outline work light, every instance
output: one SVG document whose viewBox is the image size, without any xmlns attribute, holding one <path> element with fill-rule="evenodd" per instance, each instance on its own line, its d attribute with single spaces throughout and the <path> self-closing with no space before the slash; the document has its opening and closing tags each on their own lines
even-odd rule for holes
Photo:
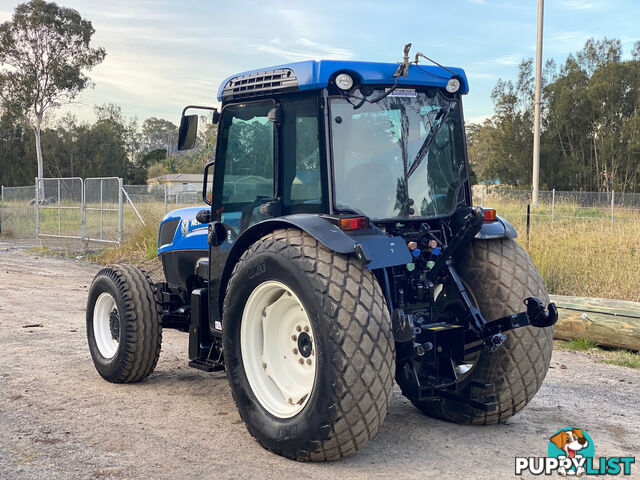
<svg viewBox="0 0 640 480">
<path fill-rule="evenodd" d="M 337 75 L 335 80 L 336 86 L 342 90 L 348 90 L 352 88 L 354 82 L 351 76 L 345 73 L 340 73 L 342 74 Z"/>
<path fill-rule="evenodd" d="M 460 82 L 457 78 L 453 77 L 448 80 L 446 87 L 447 92 L 451 93 L 455 93 L 459 90 L 460 86 Z"/>
</svg>

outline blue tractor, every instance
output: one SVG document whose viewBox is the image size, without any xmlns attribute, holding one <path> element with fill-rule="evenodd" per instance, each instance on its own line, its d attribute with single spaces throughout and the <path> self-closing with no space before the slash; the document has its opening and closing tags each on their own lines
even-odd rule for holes
<svg viewBox="0 0 640 480">
<path fill-rule="evenodd" d="M 179 149 L 193 148 L 197 141 L 198 115 L 186 111 L 201 108 L 212 110 L 218 136 L 215 157 L 203 170 L 203 207 L 174 210 L 163 219 L 158 234 L 158 250 L 166 281 L 155 284 L 136 266 L 118 265 L 100 270 L 91 286 L 86 314 L 89 347 L 98 372 L 109 382 L 137 382 L 152 373 L 160 354 L 162 329 L 173 328 L 189 333 L 189 366 L 208 371 L 226 370 L 235 403 L 250 433 L 265 447 L 278 454 L 297 460 L 332 460 L 352 454 L 374 436 L 386 416 L 395 380 L 406 397 L 426 415 L 464 424 L 494 424 L 520 412 L 538 391 L 547 371 L 552 351 L 552 328 L 558 312 L 549 301 L 541 276 L 524 250 L 515 242 L 516 230 L 493 210 L 473 207 L 461 99 L 469 90 L 463 69 L 418 64 L 419 54 L 410 62 L 408 44 L 401 64 L 346 61 L 306 61 L 241 73 L 224 80 L 217 95 L 222 108 L 186 106 L 179 128 Z"/>
</svg>

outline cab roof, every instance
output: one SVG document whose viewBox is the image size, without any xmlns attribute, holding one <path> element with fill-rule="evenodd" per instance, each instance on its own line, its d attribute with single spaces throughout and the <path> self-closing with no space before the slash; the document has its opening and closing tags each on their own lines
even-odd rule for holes
<svg viewBox="0 0 640 480">
<path fill-rule="evenodd" d="M 349 74 L 363 85 L 392 85 L 396 79 L 393 75 L 398 67 L 398 63 L 390 63 L 326 60 L 317 61 L 309 60 L 253 70 L 230 76 L 221 83 L 218 92 L 218 100 L 222 102 L 235 98 L 263 95 L 273 91 L 301 91 L 325 88 L 336 74 L 344 72 Z M 466 94 L 469 90 L 467 78 L 463 69 L 454 67 L 443 68 L 435 65 L 413 65 L 409 67 L 408 76 L 398 76 L 398 85 L 411 86 L 428 86 L 444 88 L 450 78 L 454 76 L 449 70 L 453 71 L 461 82 L 459 93 Z"/>
</svg>

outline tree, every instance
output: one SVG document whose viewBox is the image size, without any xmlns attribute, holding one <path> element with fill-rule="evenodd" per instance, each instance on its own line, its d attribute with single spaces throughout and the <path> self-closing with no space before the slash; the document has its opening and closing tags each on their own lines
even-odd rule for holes
<svg viewBox="0 0 640 480">
<path fill-rule="evenodd" d="M 76 10 L 60 7 L 55 3 L 42 0 L 33 0 L 17 7 L 11 20 L 0 24 L 0 64 L 4 67 L 0 72 L 0 99 L 11 109 L 18 112 L 28 120 L 34 133 L 39 177 L 44 174 L 41 141 L 41 132 L 45 115 L 51 110 L 73 100 L 81 91 L 89 86 L 90 82 L 85 72 L 102 62 L 106 54 L 104 48 L 90 48 L 90 41 L 95 31 L 90 21 L 83 19 Z"/>
</svg>

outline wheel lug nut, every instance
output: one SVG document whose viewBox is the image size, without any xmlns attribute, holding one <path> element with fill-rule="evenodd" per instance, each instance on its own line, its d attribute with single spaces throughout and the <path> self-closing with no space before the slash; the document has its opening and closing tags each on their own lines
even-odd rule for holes
<svg viewBox="0 0 640 480">
<path fill-rule="evenodd" d="M 299 349 L 295 348 L 294 347 L 293 352 L 296 356 L 298 354 L 298 350 Z"/>
<path fill-rule="evenodd" d="M 300 358 L 299 361 L 299 362 L 301 365 L 304 364 L 304 359 Z"/>
<path fill-rule="evenodd" d="M 305 332 L 309 332 L 309 327 L 307 326 L 305 326 L 304 329 Z"/>
<path fill-rule="evenodd" d="M 294 333 L 294 335 L 291 336 L 293 337 L 291 337 L 293 341 L 297 341 L 297 337 Z"/>
<path fill-rule="evenodd" d="M 306 361 L 307 365 L 311 365 L 312 363 L 311 359 L 309 357 Z"/>
<path fill-rule="evenodd" d="M 296 331 L 301 332 L 302 330 L 303 329 L 299 326 L 301 325 L 297 325 L 296 327 Z"/>
</svg>

